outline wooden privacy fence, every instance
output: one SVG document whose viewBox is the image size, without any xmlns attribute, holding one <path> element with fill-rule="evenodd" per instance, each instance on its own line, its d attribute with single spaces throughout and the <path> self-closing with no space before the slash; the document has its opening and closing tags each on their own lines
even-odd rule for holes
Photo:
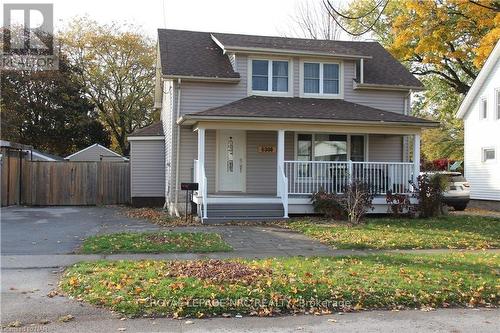
<svg viewBox="0 0 500 333">
<path fill-rule="evenodd" d="M 2 205 L 15 204 L 20 204 L 40 206 L 49 205 L 91 205 L 124 204 L 129 202 L 130 196 L 130 166 L 128 162 L 47 162 L 22 160 L 22 166 L 21 177 L 16 181 L 12 178 L 10 184 L 2 183 Z M 18 188 L 16 193 L 21 202 L 9 200 L 4 202 L 4 188 L 6 191 L 7 184 L 11 188 Z M 2 181 L 4 178 L 4 172 L 6 161 L 2 167 Z M 14 165 L 9 164 L 12 171 Z M 17 165 L 18 170 L 20 165 Z"/>
</svg>

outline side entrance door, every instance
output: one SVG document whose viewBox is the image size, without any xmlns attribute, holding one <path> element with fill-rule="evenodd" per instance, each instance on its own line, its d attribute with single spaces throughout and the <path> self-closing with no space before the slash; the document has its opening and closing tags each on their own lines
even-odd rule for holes
<svg viewBox="0 0 500 333">
<path fill-rule="evenodd" d="M 218 192 L 245 192 L 246 170 L 246 132 L 239 130 L 219 130 L 217 135 L 218 153 L 217 159 L 218 163 Z"/>
</svg>

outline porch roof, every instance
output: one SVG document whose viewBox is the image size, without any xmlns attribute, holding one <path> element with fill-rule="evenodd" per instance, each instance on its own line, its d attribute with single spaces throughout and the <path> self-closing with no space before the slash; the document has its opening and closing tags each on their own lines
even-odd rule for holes
<svg viewBox="0 0 500 333">
<path fill-rule="evenodd" d="M 300 120 L 309 121 L 316 120 L 320 121 L 361 123 L 368 124 L 379 124 L 410 125 L 420 127 L 435 127 L 440 124 L 437 122 L 393 112 L 386 111 L 350 102 L 340 99 L 320 99 L 314 98 L 250 96 L 231 103 L 199 112 L 183 115 L 178 124 L 192 124 L 197 121 L 214 119 L 223 119 L 245 121 L 254 121 L 260 119 L 268 121 L 274 119 L 285 121 L 295 121 Z"/>
</svg>

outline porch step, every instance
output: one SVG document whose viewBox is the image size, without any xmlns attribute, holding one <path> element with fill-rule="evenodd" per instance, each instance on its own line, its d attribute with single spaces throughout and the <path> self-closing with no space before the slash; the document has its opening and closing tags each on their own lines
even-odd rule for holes
<svg viewBox="0 0 500 333">
<path fill-rule="evenodd" d="M 203 220 L 203 223 L 220 223 L 236 221 L 253 220 L 273 220 L 283 218 L 284 212 L 282 204 L 272 203 L 258 203 L 260 204 L 252 203 L 247 204 L 239 203 L 221 203 L 219 204 L 208 204 L 207 216 L 208 218 Z"/>
<path fill-rule="evenodd" d="M 258 222 L 263 221 L 277 221 L 275 220 L 283 219 L 283 216 L 279 217 L 255 217 L 237 218 L 233 218 L 229 217 L 225 218 L 215 217 L 209 217 L 205 219 L 203 219 L 203 224 L 220 224 L 236 222 L 250 221 L 254 221 Z"/>
</svg>

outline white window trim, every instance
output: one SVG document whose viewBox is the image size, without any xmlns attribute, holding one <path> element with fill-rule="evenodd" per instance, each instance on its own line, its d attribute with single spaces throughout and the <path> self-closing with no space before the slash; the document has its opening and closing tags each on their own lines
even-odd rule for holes
<svg viewBox="0 0 500 333">
<path fill-rule="evenodd" d="M 299 97 L 312 98 L 335 99 L 344 99 L 344 65 L 343 61 L 324 61 L 316 59 L 301 59 L 299 67 Z M 320 93 L 304 93 L 304 63 L 320 63 Z M 328 94 L 322 93 L 323 87 L 323 64 L 335 64 L 339 65 L 339 94 Z"/>
<path fill-rule="evenodd" d="M 488 118 L 489 111 L 488 108 L 488 99 L 484 96 L 480 98 L 479 109 L 479 119 L 482 120 L 487 120 Z M 485 101 L 486 103 L 486 117 L 483 116 L 483 105 Z"/>
<path fill-rule="evenodd" d="M 496 163 L 498 156 L 497 158 L 498 150 L 495 148 L 497 147 L 489 146 L 487 147 L 482 147 L 481 150 L 481 162 L 485 164 L 487 164 Z M 495 158 L 493 159 L 486 160 L 485 157 L 485 150 L 493 150 L 495 154 Z"/>
<path fill-rule="evenodd" d="M 348 133 L 350 134 L 342 133 L 337 133 L 317 132 L 295 131 L 294 142 L 294 160 L 298 162 L 298 135 L 303 134 L 308 134 L 312 135 L 312 145 L 311 150 L 312 158 L 314 158 L 314 147 L 315 135 L 319 134 L 332 135 L 346 135 L 347 137 L 346 141 L 347 149 L 347 161 L 344 162 L 350 161 L 351 155 L 351 136 L 364 136 L 364 163 L 369 161 L 368 147 L 369 141 L 369 134 Z M 314 162 L 315 160 L 313 159 L 309 162 Z"/>
<path fill-rule="evenodd" d="M 500 121 L 500 96 L 499 98 L 500 92 L 500 88 L 495 88 L 494 91 L 494 98 L 495 102 L 494 107 L 494 116 L 497 121 Z"/>
<path fill-rule="evenodd" d="M 275 57 L 248 57 L 247 70 L 247 92 L 248 96 L 253 95 L 270 96 L 293 97 L 293 61 L 291 58 Z M 272 61 L 288 61 L 288 91 L 286 92 L 272 91 Z M 252 85 L 253 70 L 252 65 L 252 60 L 261 60 L 268 61 L 268 90 L 266 91 L 253 90 Z"/>
</svg>

